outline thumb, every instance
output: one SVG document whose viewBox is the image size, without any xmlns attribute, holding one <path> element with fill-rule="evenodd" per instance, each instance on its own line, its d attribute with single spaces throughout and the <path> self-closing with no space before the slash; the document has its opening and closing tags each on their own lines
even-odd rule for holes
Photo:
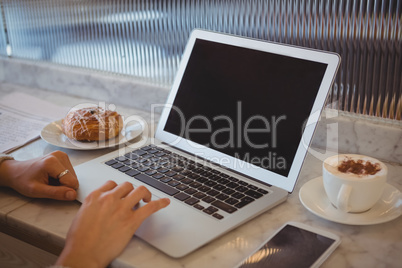
<svg viewBox="0 0 402 268">
<path fill-rule="evenodd" d="M 43 185 L 43 184 L 37 187 L 37 195 L 39 195 L 35 197 L 43 198 L 47 198 L 59 200 L 68 200 L 72 201 L 76 199 L 77 194 L 75 190 L 69 187 L 65 186 L 59 186 Z"/>
</svg>

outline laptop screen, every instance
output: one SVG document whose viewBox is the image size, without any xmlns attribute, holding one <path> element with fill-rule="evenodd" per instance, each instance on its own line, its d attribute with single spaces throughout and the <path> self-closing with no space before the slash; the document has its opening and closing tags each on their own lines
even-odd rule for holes
<svg viewBox="0 0 402 268">
<path fill-rule="evenodd" d="M 164 131 L 182 137 L 195 143 L 204 146 L 283 176 L 288 176 L 291 167 L 303 133 L 304 125 L 311 111 L 327 68 L 327 64 L 309 60 L 200 39 L 196 39 L 185 69 L 170 111 L 164 127 Z"/>
</svg>

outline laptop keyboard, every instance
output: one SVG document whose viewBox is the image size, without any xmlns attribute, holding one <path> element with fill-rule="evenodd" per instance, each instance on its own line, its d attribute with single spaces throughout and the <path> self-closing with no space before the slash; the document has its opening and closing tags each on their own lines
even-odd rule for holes
<svg viewBox="0 0 402 268">
<path fill-rule="evenodd" d="M 201 164 L 163 148 L 153 145 L 149 145 L 128 153 L 105 162 L 105 164 L 119 171 L 159 190 L 219 220 L 223 219 L 225 214 L 221 211 L 231 214 L 235 212 L 259 198 L 269 193 L 265 190 L 212 168 Z"/>
</svg>

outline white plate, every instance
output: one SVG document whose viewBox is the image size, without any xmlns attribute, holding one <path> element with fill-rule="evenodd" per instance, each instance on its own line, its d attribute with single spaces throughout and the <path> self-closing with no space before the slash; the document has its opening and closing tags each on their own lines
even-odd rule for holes
<svg viewBox="0 0 402 268">
<path fill-rule="evenodd" d="M 59 147 L 77 150 L 94 150 L 108 148 L 117 146 L 123 144 L 132 140 L 139 136 L 143 131 L 144 127 L 142 123 L 140 122 L 133 123 L 127 126 L 124 126 L 120 134 L 114 138 L 105 141 L 83 142 L 78 141 L 70 139 L 62 133 L 62 129 L 61 124 L 62 120 L 58 120 L 49 124 L 43 128 L 40 135 L 42 139 L 48 143 Z"/>
<path fill-rule="evenodd" d="M 398 218 L 402 213 L 402 196 L 400 191 L 391 185 L 387 184 L 380 200 L 375 206 L 366 212 L 358 213 L 348 213 L 340 211 L 333 206 L 327 197 L 323 185 L 322 176 L 311 180 L 304 184 L 300 190 L 299 197 L 301 202 L 307 210 L 318 216 L 327 220 L 344 224 L 355 225 L 367 225 L 383 223 Z"/>
</svg>

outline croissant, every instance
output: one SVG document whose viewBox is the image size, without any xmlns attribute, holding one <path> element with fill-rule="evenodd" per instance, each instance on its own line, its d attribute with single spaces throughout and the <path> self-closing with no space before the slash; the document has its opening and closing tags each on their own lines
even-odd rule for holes
<svg viewBox="0 0 402 268">
<path fill-rule="evenodd" d="M 123 121 L 121 115 L 114 111 L 104 109 L 100 107 L 91 107 L 89 108 L 84 108 L 72 111 L 71 110 L 62 121 L 62 131 L 68 138 L 80 141 L 99 141 L 111 139 L 119 134 L 123 127 Z"/>
</svg>

